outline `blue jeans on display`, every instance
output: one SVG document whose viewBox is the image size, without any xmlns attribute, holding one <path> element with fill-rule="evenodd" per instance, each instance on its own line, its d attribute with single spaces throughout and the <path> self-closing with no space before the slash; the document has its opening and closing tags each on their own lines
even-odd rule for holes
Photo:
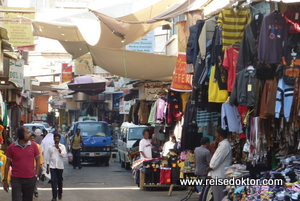
<svg viewBox="0 0 300 201">
<path fill-rule="evenodd" d="M 81 162 L 80 149 L 72 149 L 72 151 L 73 159 L 72 164 L 74 168 L 77 166 L 81 168 Z"/>
<path fill-rule="evenodd" d="M 52 199 L 56 199 L 58 194 L 60 197 L 62 194 L 63 179 L 62 175 L 63 173 L 63 169 L 54 169 L 50 168 L 51 178 L 52 195 Z"/>
</svg>

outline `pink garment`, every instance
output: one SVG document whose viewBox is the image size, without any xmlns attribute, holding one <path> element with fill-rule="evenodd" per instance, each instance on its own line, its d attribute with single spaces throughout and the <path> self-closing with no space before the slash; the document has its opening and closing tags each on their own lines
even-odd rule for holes
<svg viewBox="0 0 300 201">
<path fill-rule="evenodd" d="M 160 98 L 157 103 L 156 116 L 156 120 L 163 121 L 165 117 L 165 113 L 164 113 L 166 105 L 166 101 L 162 98 Z"/>
</svg>

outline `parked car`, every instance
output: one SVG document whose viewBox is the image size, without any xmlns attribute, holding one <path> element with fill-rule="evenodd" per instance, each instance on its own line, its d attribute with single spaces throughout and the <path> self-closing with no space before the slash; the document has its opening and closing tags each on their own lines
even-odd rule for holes
<svg viewBox="0 0 300 201">
<path fill-rule="evenodd" d="M 41 130 L 46 129 L 44 125 L 42 124 L 33 123 L 35 124 L 30 123 L 32 124 L 25 124 L 23 125 L 29 128 L 31 133 L 33 133 L 33 129 L 32 131 L 33 126 L 34 126 L 40 129 Z"/>
<path fill-rule="evenodd" d="M 132 161 L 131 160 L 128 156 L 130 149 L 134 144 L 137 140 L 141 140 L 143 137 L 142 133 L 145 128 L 147 128 L 147 126 L 143 125 L 136 125 L 132 123 L 124 122 L 121 126 L 120 131 L 120 135 L 118 141 L 118 152 L 121 163 L 121 167 L 128 169 L 129 169 Z"/>
<path fill-rule="evenodd" d="M 44 125 L 45 129 L 48 131 L 49 134 L 52 130 L 52 129 L 47 122 L 39 121 L 32 121 L 32 124 L 40 124 Z"/>
</svg>

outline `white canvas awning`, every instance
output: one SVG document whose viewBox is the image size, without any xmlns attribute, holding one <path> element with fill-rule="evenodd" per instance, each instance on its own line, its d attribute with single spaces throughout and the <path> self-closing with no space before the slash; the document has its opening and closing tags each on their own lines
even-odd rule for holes
<svg viewBox="0 0 300 201">
<path fill-rule="evenodd" d="M 136 79 L 149 79 L 156 80 L 170 78 L 173 74 L 174 67 L 176 66 L 177 56 L 169 56 L 153 54 L 140 52 L 117 49 L 105 48 L 92 46 L 88 46 L 95 65 L 101 66 L 101 68 L 121 77 L 126 77 Z"/>
<path fill-rule="evenodd" d="M 82 14 L 82 19 L 78 15 L 69 17 L 68 20 L 64 20 L 64 23 L 60 22 L 46 22 L 34 21 L 32 22 L 34 35 L 48 38 L 58 40 L 66 50 L 69 53 L 75 58 L 76 58 L 87 53 L 88 51 L 86 46 L 87 44 L 95 46 L 111 48 L 122 48 L 126 45 L 143 38 L 146 34 L 157 27 L 167 23 L 163 20 L 171 19 L 177 16 L 196 9 L 201 9 L 201 5 L 205 4 L 207 1 L 200 3 L 202 1 L 192 0 L 163 0 L 155 4 L 132 14 L 117 18 L 111 17 L 94 10 L 90 10 L 90 13 Z"/>
</svg>

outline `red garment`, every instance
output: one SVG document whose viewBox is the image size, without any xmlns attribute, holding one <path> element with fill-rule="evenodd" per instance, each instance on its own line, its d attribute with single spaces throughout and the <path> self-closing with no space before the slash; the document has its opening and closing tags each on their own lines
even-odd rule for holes
<svg viewBox="0 0 300 201">
<path fill-rule="evenodd" d="M 23 178 L 32 178 L 35 176 L 34 163 L 35 157 L 39 156 L 40 154 L 37 146 L 35 142 L 29 141 L 28 142 L 29 144 L 24 148 L 23 148 L 19 145 L 17 145 L 18 141 L 14 143 L 13 143 L 8 147 L 7 154 L 7 158 L 12 160 L 12 177 Z"/>
<path fill-rule="evenodd" d="M 241 120 L 242 125 L 246 117 L 248 111 L 248 107 L 244 106 L 238 106 L 237 108 L 238 112 L 240 114 Z"/>
<path fill-rule="evenodd" d="M 300 33 L 300 9 L 292 6 L 289 6 L 285 13 L 283 15 L 287 23 L 288 34 L 289 33 Z"/>
<path fill-rule="evenodd" d="M 223 63 L 224 68 L 228 70 L 228 74 L 227 89 L 230 93 L 231 92 L 233 87 L 236 76 L 236 70 L 238 57 L 239 51 L 240 48 L 237 48 L 232 46 L 228 46 L 225 50 L 224 54 L 224 58 Z"/>
</svg>

